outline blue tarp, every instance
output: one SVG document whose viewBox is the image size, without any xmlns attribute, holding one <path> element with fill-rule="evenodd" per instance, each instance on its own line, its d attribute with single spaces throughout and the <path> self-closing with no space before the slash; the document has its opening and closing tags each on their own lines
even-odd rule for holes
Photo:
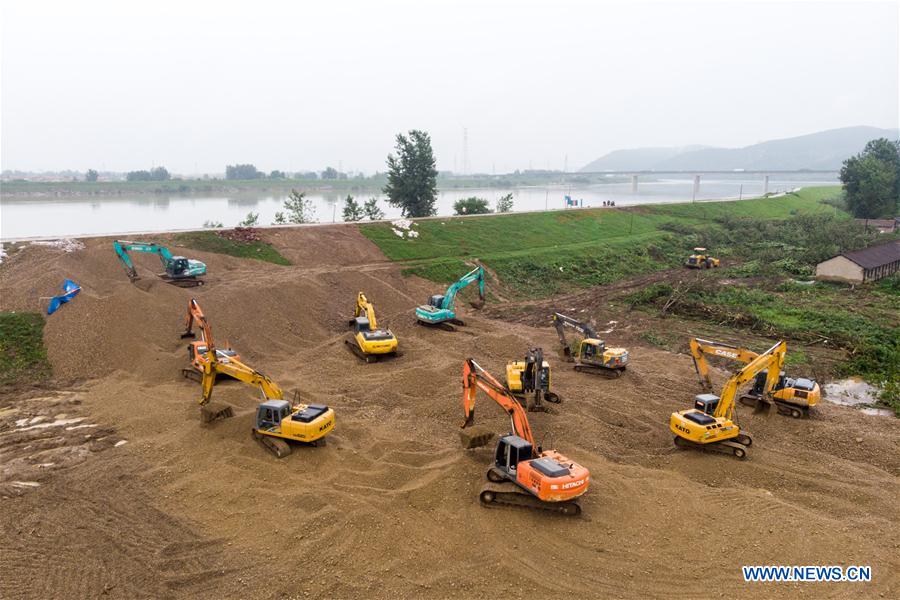
<svg viewBox="0 0 900 600">
<path fill-rule="evenodd" d="M 48 315 L 53 314 L 63 303 L 67 303 L 76 295 L 80 292 L 81 288 L 78 284 L 68 279 L 64 279 L 63 290 L 65 292 L 61 295 L 55 296 L 51 298 L 47 310 Z"/>
</svg>

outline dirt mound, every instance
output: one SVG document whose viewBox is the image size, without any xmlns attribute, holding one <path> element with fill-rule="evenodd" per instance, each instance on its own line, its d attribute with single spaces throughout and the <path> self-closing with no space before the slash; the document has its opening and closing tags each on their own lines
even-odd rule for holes
<svg viewBox="0 0 900 600">
<path fill-rule="evenodd" d="M 642 343 L 641 321 L 614 314 L 599 298 L 590 305 L 595 322 L 621 321 L 607 339 L 628 345 L 632 362 L 623 378 L 613 381 L 578 372 L 556 358 L 557 338 L 546 317 L 552 302 L 522 311 L 523 303 L 464 311 L 467 326 L 454 333 L 415 325 L 413 307 L 440 287 L 401 275 L 352 226 L 266 230 L 264 235 L 298 266 L 286 267 L 182 249 L 210 266 L 207 286 L 183 290 L 153 279 L 155 259 L 139 260 L 147 289 L 129 283 L 106 240 L 89 240 L 85 249 L 67 256 L 47 249 L 25 249 L 0 266 L 0 309 L 39 309 L 38 296 L 70 276 L 84 287 L 78 298 L 47 319 L 46 341 L 57 378 L 92 380 L 79 393 L 79 416 L 126 445 L 87 454 L 85 460 L 34 478 L 41 484 L 3 500 L 4 565 L 0 596 L 245 597 L 558 597 L 562 592 L 589 596 L 652 597 L 679 596 L 787 597 L 796 594 L 795 586 L 761 587 L 742 583 L 741 564 L 872 564 L 876 578 L 864 593 L 896 596 L 900 424 L 827 404 L 808 422 L 738 413 L 741 424 L 754 433 L 753 457 L 747 462 L 674 449 L 668 414 L 689 404 L 698 387 L 690 358 Z M 553 367 L 553 386 L 564 402 L 529 417 L 539 443 L 558 449 L 592 470 L 592 488 L 583 499 L 583 518 L 569 519 L 479 506 L 477 498 L 494 447 L 464 449 L 460 442 L 462 363 L 471 356 L 501 380 L 507 360 L 521 357 L 532 346 L 542 346 Z M 207 427 L 200 422 L 196 403 L 200 387 L 178 375 L 187 362 L 180 334 L 190 295 L 197 296 L 221 344 L 227 340 L 255 367 L 303 397 L 335 408 L 336 428 L 324 448 L 297 448 L 286 460 L 273 459 L 249 435 L 259 393 L 238 382 L 224 381 L 215 387 L 215 399 L 233 406 L 236 417 Z M 363 364 L 343 344 L 355 296 L 362 289 L 375 304 L 380 323 L 396 333 L 404 355 L 391 361 Z M 510 430 L 509 417 L 486 397 L 478 396 L 476 426 L 499 435 Z M 0 445 L 3 465 L 35 464 L 39 452 Z M 846 597 L 849 583 L 816 587 L 819 597 Z M 3 399 L 0 409 L 27 410 L 27 396 Z M 581 306 L 569 296 L 556 301 L 564 308 Z"/>
</svg>

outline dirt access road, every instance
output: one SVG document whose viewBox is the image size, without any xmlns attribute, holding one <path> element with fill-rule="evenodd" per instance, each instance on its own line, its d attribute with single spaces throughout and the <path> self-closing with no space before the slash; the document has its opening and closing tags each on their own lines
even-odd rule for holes
<svg viewBox="0 0 900 600">
<path fill-rule="evenodd" d="M 56 379 L 48 389 L 8 389 L 0 400 L 1 598 L 242 598 L 424 598 L 689 597 L 893 597 L 900 595 L 900 451 L 900 422 L 827 404 L 809 421 L 741 414 L 741 424 L 754 433 L 753 456 L 746 462 L 674 449 L 667 415 L 688 405 L 698 389 L 689 357 L 627 340 L 633 362 L 623 379 L 608 380 L 577 373 L 554 360 L 554 386 L 565 400 L 550 413 L 530 416 L 536 436 L 590 468 L 593 480 L 578 520 L 479 506 L 477 496 L 492 449 L 462 450 L 458 438 L 461 362 L 470 355 L 499 377 L 506 362 L 536 345 L 556 350 L 553 329 L 500 320 L 465 309 L 468 326 L 453 334 L 414 326 L 413 309 L 438 286 L 404 276 L 351 226 L 266 231 L 268 239 L 296 264 L 292 268 L 185 250 L 209 265 L 208 285 L 188 291 L 153 280 L 154 257 L 139 258 L 142 283 L 130 285 L 106 239 L 86 240 L 86 249 L 69 254 L 38 247 L 23 248 L 0 267 L 0 309 L 41 310 L 40 301 L 70 276 L 84 287 L 81 295 L 48 319 L 44 337 Z M 276 461 L 249 436 L 257 395 L 250 387 L 227 381 L 216 387 L 215 398 L 236 406 L 236 418 L 209 426 L 201 425 L 196 404 L 200 386 L 179 376 L 188 359 L 180 332 L 190 296 L 196 295 L 221 342 L 227 340 L 254 366 L 290 390 L 335 408 L 338 426 L 323 448 L 297 448 L 289 458 Z M 343 347 L 346 321 L 359 289 L 374 302 L 380 319 L 399 336 L 404 357 L 365 366 Z M 740 569 L 743 564 L 872 565 L 874 581 L 864 584 L 744 584 Z M 479 397 L 478 423 L 504 433 L 510 424 L 497 406 Z"/>
</svg>

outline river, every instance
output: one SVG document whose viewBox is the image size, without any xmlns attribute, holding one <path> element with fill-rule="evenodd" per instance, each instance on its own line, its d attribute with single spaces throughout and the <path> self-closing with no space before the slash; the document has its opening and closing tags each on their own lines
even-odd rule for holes
<svg viewBox="0 0 900 600">
<path fill-rule="evenodd" d="M 232 194 L 158 194 L 99 196 L 31 197 L 0 197 L 0 239 L 7 240 L 36 237 L 54 237 L 160 231 L 201 228 L 206 221 L 217 221 L 233 227 L 250 212 L 259 213 L 259 225 L 270 224 L 288 195 L 269 192 L 241 192 Z M 614 201 L 617 206 L 754 197 L 763 194 L 763 176 L 735 175 L 711 175 L 702 177 L 699 192 L 694 196 L 692 178 L 679 176 L 668 179 L 640 180 L 636 194 L 629 182 L 575 186 L 554 185 L 534 187 L 439 190 L 437 205 L 438 215 L 453 215 L 453 205 L 458 199 L 474 196 L 488 199 L 492 205 L 504 194 L 513 193 L 515 211 L 524 211 L 565 208 L 565 197 L 569 196 L 584 206 L 602 206 L 604 202 Z M 770 175 L 769 192 L 785 191 L 798 187 L 837 184 L 836 175 L 799 173 Z M 312 192 L 306 196 L 312 200 L 316 220 L 323 223 L 340 222 L 344 195 L 336 192 Z M 356 197 L 360 203 L 372 196 L 378 197 L 380 206 L 388 218 L 400 217 L 399 209 L 389 206 L 381 193 L 359 193 Z"/>
</svg>

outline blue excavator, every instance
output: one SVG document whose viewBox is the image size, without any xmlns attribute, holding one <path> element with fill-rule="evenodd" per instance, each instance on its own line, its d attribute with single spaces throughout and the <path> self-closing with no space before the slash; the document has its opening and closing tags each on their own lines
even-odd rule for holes
<svg viewBox="0 0 900 600">
<path fill-rule="evenodd" d="M 470 284 L 477 282 L 479 291 L 479 300 L 472 303 L 473 307 L 480 308 L 484 305 L 485 297 L 485 280 L 483 267 L 480 265 L 449 286 L 444 294 L 433 295 L 428 299 L 428 304 L 416 307 L 416 318 L 418 324 L 428 326 L 438 326 L 449 331 L 455 331 L 454 324 L 464 326 L 465 322 L 457 318 L 455 300 L 458 293 Z"/>
<path fill-rule="evenodd" d="M 158 255 L 165 271 L 157 275 L 165 281 L 180 287 L 193 287 L 203 285 L 202 277 L 207 271 L 205 263 L 180 256 L 173 256 L 167 247 L 151 242 L 140 242 L 116 240 L 113 244 L 116 254 L 125 267 L 129 279 L 134 283 L 139 277 L 128 252 L 135 252 L 150 253 Z"/>
</svg>

